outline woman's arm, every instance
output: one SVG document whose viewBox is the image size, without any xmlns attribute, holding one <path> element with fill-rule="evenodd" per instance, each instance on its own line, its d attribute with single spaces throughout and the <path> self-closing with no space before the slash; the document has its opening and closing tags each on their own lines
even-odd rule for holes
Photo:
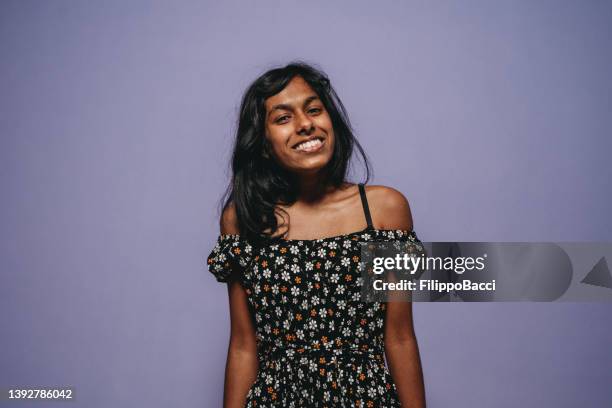
<svg viewBox="0 0 612 408">
<path fill-rule="evenodd" d="M 224 400 L 224 408 L 244 408 L 247 392 L 257 377 L 258 365 L 257 352 L 255 334 L 249 312 L 246 293 L 238 281 L 228 283 L 228 290 L 230 307 L 231 331 L 225 373 Z"/>
<path fill-rule="evenodd" d="M 412 303 L 403 298 L 402 301 L 393 301 L 392 296 L 386 304 L 386 309 L 384 333 L 385 353 L 390 372 L 396 386 L 402 407 L 410 408 L 417 407 L 425 407 L 425 395 L 423 375 L 418 346 L 413 326 Z M 367 191 L 372 203 L 372 216 L 375 227 L 386 229 L 395 229 L 412 230 L 413 226 L 410 208 L 407 200 L 401 193 L 391 188 L 380 186 L 371 186 Z"/>
<path fill-rule="evenodd" d="M 412 303 L 408 302 L 387 302 L 385 325 L 385 354 L 391 375 L 396 385 L 402 407 L 425 407 L 425 396 L 423 376 L 417 340 L 413 329 L 412 318 Z"/>
<path fill-rule="evenodd" d="M 238 279 L 228 282 L 228 291 L 231 322 L 230 326 L 231 330 L 225 372 L 224 401 L 224 408 L 243 408 L 246 402 L 246 397 L 249 389 L 255 381 L 258 369 L 257 348 L 255 332 L 248 305 L 247 294 Z M 230 205 L 223 213 L 220 224 L 221 234 L 237 234 L 238 230 L 235 209 Z M 235 271 L 236 275 L 243 272 Z"/>
</svg>

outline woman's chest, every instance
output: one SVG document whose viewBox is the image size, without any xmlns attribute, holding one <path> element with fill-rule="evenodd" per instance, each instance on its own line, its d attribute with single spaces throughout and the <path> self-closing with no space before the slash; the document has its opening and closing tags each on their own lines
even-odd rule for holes
<svg viewBox="0 0 612 408">
<path fill-rule="evenodd" d="M 326 303 L 343 302 L 351 302 L 359 300 L 361 285 L 361 245 L 353 239 L 317 242 L 289 242 L 267 246 L 257 251 L 248 271 L 249 283 L 247 293 L 254 307 L 259 308 L 282 306 L 295 307 L 302 305 L 309 306 Z"/>
</svg>

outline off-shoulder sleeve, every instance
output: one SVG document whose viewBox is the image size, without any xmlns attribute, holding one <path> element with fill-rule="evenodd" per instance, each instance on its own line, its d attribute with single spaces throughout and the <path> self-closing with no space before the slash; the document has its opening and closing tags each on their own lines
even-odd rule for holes
<svg viewBox="0 0 612 408">
<path fill-rule="evenodd" d="M 207 259 L 208 269 L 215 277 L 218 282 L 227 282 L 233 271 L 243 271 L 251 263 L 253 250 L 251 245 L 238 235 L 232 234 L 221 234 L 218 238 L 212 250 Z"/>
</svg>

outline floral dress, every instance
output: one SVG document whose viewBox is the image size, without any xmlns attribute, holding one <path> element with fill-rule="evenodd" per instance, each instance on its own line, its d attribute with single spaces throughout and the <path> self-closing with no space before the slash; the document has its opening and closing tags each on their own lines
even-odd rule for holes
<svg viewBox="0 0 612 408">
<path fill-rule="evenodd" d="M 383 334 L 386 302 L 360 302 L 361 290 L 360 254 L 362 242 L 407 241 L 420 242 L 413 231 L 373 229 L 368 211 L 367 215 L 368 227 L 361 231 L 343 235 L 313 240 L 296 240 L 274 239 L 256 248 L 239 235 L 220 235 L 208 259 L 208 268 L 220 283 L 232 279 L 231 270 L 240 271 L 238 278 L 245 290 L 255 326 L 259 365 L 258 374 L 247 395 L 246 407 L 318 407 L 322 408 L 341 407 L 401 407 L 396 387 L 385 364 Z"/>
</svg>

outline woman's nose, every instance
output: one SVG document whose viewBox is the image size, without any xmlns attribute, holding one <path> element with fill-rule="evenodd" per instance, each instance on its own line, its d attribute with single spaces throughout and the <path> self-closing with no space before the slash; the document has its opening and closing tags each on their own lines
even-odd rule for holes
<svg viewBox="0 0 612 408">
<path fill-rule="evenodd" d="M 299 126 L 298 130 L 298 134 L 308 134 L 314 130 L 314 127 L 312 119 L 307 115 L 303 113 L 299 113 L 297 114 L 298 126 Z"/>
</svg>

